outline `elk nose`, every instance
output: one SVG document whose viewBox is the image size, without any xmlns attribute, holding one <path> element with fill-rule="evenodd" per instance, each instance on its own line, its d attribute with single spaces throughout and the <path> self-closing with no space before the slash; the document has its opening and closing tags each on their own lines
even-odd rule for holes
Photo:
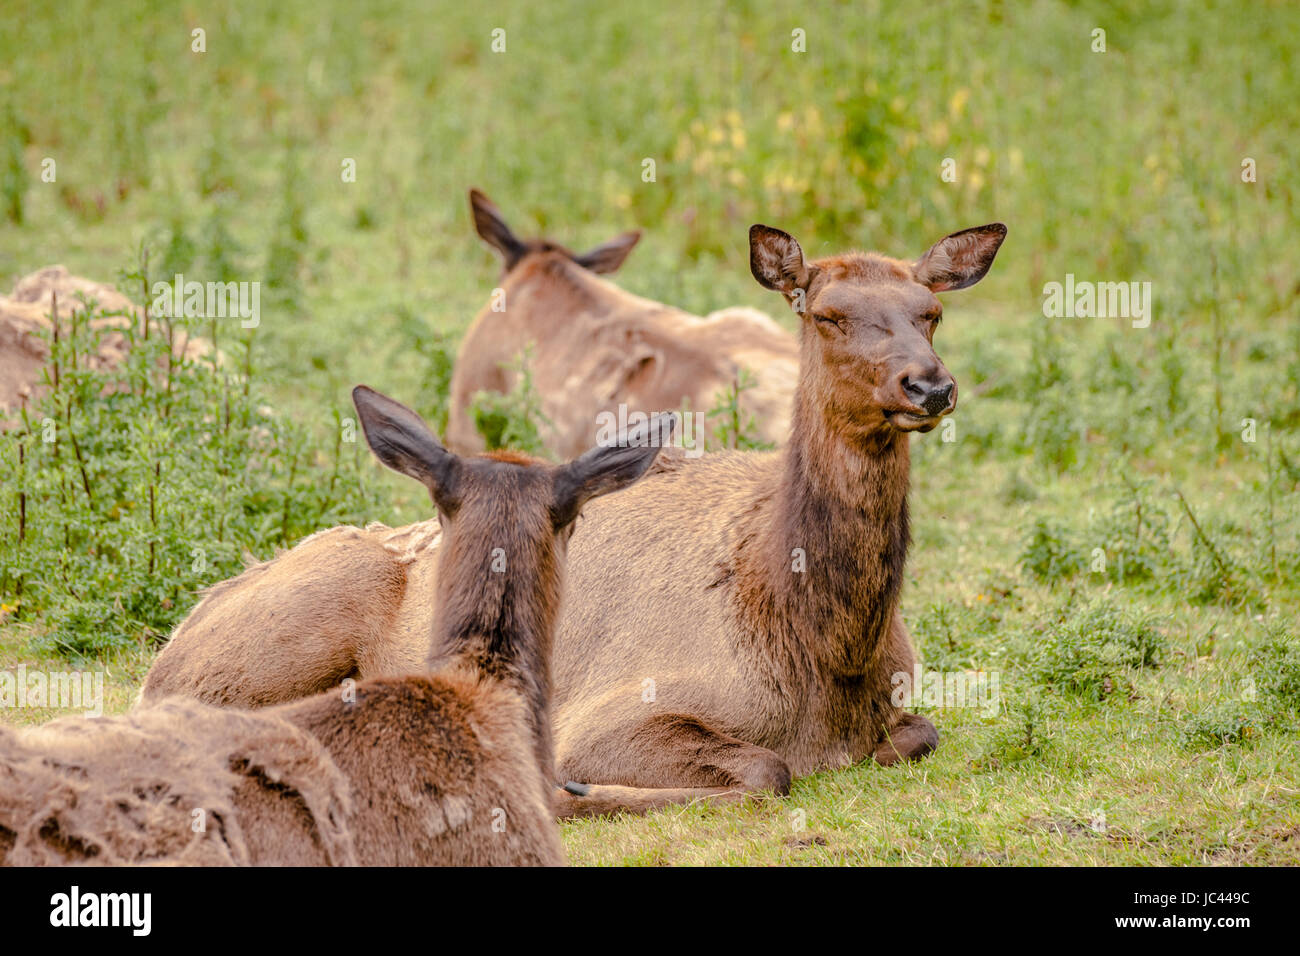
<svg viewBox="0 0 1300 956">
<path fill-rule="evenodd" d="M 955 384 L 950 380 L 937 384 L 923 379 L 913 380 L 905 376 L 901 383 L 904 392 L 908 399 L 912 401 L 930 415 L 937 416 L 948 410 Z"/>
</svg>

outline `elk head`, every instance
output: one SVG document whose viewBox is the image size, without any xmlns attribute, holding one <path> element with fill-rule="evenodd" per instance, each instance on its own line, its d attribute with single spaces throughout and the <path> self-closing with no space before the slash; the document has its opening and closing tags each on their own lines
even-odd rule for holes
<svg viewBox="0 0 1300 956">
<path fill-rule="evenodd" d="M 558 252 L 577 264 L 596 273 L 613 273 L 619 268 L 640 238 L 640 231 L 626 232 L 580 255 L 572 252 L 559 244 L 543 238 L 525 240 L 516 236 L 506 222 L 498 209 L 486 195 L 477 189 L 471 189 L 469 195 L 476 229 L 481 238 L 500 253 L 503 260 L 504 272 L 508 273 L 529 253 Z"/>
<path fill-rule="evenodd" d="M 438 578 L 439 627 L 447 634 L 511 635 L 548 633 L 558 610 L 562 566 L 573 525 L 588 500 L 628 486 L 645 474 L 677 425 L 676 415 L 658 416 L 628 435 L 624 444 L 594 448 L 567 464 L 554 465 L 509 451 L 462 457 L 447 450 L 414 410 L 365 386 L 356 386 L 352 395 L 368 444 L 381 463 L 424 484 L 429 489 L 443 529 Z"/>
<path fill-rule="evenodd" d="M 956 408 L 957 385 L 933 348 L 933 337 L 943 312 L 937 293 L 970 287 L 986 274 L 1006 233 L 1006 225 L 995 223 L 950 234 L 913 263 L 869 253 L 851 253 L 807 262 L 799 243 L 785 231 L 757 224 L 750 229 L 751 272 L 763 287 L 781 292 L 803 319 L 801 377 L 830 424 L 846 433 L 864 436 L 885 431 L 929 431 Z"/>
</svg>

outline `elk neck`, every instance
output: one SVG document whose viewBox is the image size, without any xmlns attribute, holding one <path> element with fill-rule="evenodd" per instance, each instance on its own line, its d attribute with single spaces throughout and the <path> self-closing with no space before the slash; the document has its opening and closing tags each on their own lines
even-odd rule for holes
<svg viewBox="0 0 1300 956">
<path fill-rule="evenodd" d="M 833 419 L 833 403 L 823 400 L 805 377 L 796 393 L 790 440 L 781 456 L 768 499 L 754 528 L 754 548 L 736 558 L 751 565 L 740 585 L 757 592 L 746 596 L 742 605 L 772 616 L 763 632 L 784 635 L 794 642 L 781 656 L 818 674 L 851 678 L 868 672 L 885 639 L 898 603 L 910 539 L 908 505 L 910 457 L 908 436 L 891 428 L 859 434 Z"/>
<path fill-rule="evenodd" d="M 428 660 L 429 671 L 452 668 L 504 684 L 522 699 L 537 759 L 547 781 L 553 776 L 554 752 L 550 705 L 552 695 L 551 652 L 561 593 L 561 569 L 554 553 L 538 556 L 523 548 L 503 547 L 500 554 L 482 539 L 465 542 L 466 534 L 459 540 L 444 539 L 439 568 L 434 627 Z"/>
</svg>

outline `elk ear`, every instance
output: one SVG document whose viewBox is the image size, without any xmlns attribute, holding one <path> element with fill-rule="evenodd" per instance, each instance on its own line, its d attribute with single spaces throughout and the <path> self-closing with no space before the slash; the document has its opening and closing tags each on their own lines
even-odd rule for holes
<svg viewBox="0 0 1300 956">
<path fill-rule="evenodd" d="M 500 253 L 507 271 L 513 268 L 527 251 L 526 245 L 515 236 L 498 209 L 484 193 L 473 187 L 469 195 L 476 230 L 481 238 Z"/>
<path fill-rule="evenodd" d="M 553 525 L 559 530 L 576 519 L 585 503 L 595 497 L 624 488 L 634 483 L 648 471 L 663 447 L 669 444 L 679 419 L 675 412 L 655 416 L 649 421 L 627 435 L 625 443 L 612 446 L 597 446 L 558 470 L 555 479 L 556 496 L 552 511 Z"/>
<path fill-rule="evenodd" d="M 457 457 L 442 446 L 420 416 L 410 408 L 364 385 L 353 388 L 352 396 L 368 444 L 381 463 L 426 485 L 439 506 L 449 513 L 455 510 L 456 499 L 455 488 L 461 465 Z"/>
<path fill-rule="evenodd" d="M 575 258 L 577 263 L 595 273 L 606 274 L 615 272 L 623 263 L 641 236 L 640 231 L 631 231 L 620 235 L 602 244 Z"/>
<path fill-rule="evenodd" d="M 751 271 L 756 280 L 767 289 L 778 291 L 792 298 L 797 290 L 807 290 L 815 270 L 806 263 L 802 248 L 792 236 L 781 230 L 755 223 L 750 229 L 750 261 Z"/>
<path fill-rule="evenodd" d="M 1007 233 L 1007 227 L 1000 222 L 972 228 L 951 234 L 938 242 L 914 264 L 914 272 L 918 281 L 935 293 L 965 288 L 977 283 L 988 271 Z"/>
</svg>

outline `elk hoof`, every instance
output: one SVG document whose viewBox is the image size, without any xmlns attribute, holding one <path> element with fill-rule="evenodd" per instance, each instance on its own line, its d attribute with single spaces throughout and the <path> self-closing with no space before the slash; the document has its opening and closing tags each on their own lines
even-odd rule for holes
<svg viewBox="0 0 1300 956">
<path fill-rule="evenodd" d="M 889 732 L 884 740 L 878 744 L 872 756 L 875 761 L 883 766 L 889 766 L 900 760 L 914 760 L 922 758 L 936 749 L 939 738 L 938 732 L 932 722 L 925 718 L 914 714 L 904 714 L 901 720 Z"/>
</svg>

